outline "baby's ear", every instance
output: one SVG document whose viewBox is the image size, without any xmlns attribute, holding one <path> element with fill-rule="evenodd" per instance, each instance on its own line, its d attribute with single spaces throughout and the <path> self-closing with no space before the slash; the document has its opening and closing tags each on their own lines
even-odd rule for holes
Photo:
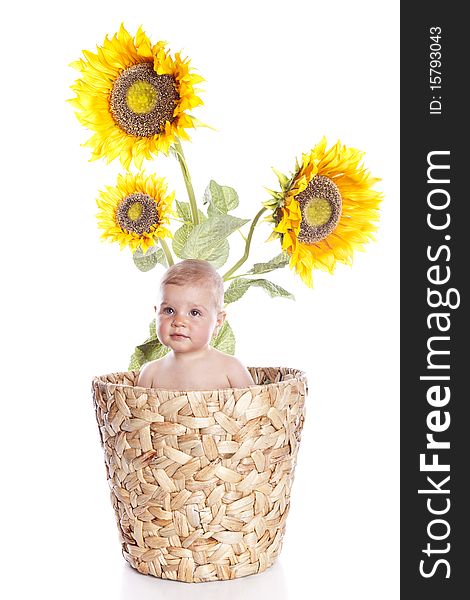
<svg viewBox="0 0 470 600">
<path fill-rule="evenodd" d="M 225 311 L 221 311 L 218 313 L 217 320 L 217 326 L 220 327 L 223 323 L 225 320 L 226 316 L 226 312 Z"/>
</svg>

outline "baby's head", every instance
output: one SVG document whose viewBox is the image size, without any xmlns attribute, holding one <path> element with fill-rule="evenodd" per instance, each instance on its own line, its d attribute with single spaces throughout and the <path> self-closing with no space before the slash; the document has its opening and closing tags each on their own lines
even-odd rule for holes
<svg viewBox="0 0 470 600">
<path fill-rule="evenodd" d="M 225 314 L 223 310 L 224 294 L 223 280 L 212 265 L 206 261 L 194 259 L 186 259 L 172 266 L 168 269 L 161 280 L 159 304 L 156 308 L 157 317 L 156 322 L 158 337 L 162 344 L 177 352 L 197 351 L 208 346 L 212 337 L 217 334 L 225 318 Z"/>
<path fill-rule="evenodd" d="M 217 313 L 222 311 L 224 300 L 224 286 L 222 278 L 213 266 L 208 262 L 204 260 L 194 259 L 187 259 L 179 262 L 168 268 L 160 283 L 160 292 L 162 293 L 166 285 L 189 286 L 195 286 L 203 288 L 211 292 L 213 299 L 213 305 Z"/>
</svg>

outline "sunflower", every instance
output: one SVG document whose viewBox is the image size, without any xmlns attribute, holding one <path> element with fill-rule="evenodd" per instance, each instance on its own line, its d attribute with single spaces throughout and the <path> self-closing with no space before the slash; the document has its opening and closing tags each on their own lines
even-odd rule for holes
<svg viewBox="0 0 470 600">
<path fill-rule="evenodd" d="M 177 138 L 189 140 L 186 129 L 195 127 L 196 121 L 187 111 L 201 104 L 202 100 L 196 94 L 195 85 L 204 79 L 190 71 L 188 58 L 182 59 L 178 52 L 173 58 L 165 48 L 164 41 L 153 45 L 140 27 L 134 39 L 121 24 L 119 32 L 110 40 L 107 35 L 102 46 L 97 48 L 97 52 L 83 51 L 84 58 L 71 64 L 83 74 L 72 87 L 77 96 L 69 101 L 77 110 L 76 115 L 81 123 L 96 133 L 84 144 L 93 149 L 91 161 L 105 156 L 108 163 L 118 157 L 124 167 L 128 169 L 132 161 L 140 169 L 144 160 L 161 151 L 167 154 L 170 146 Z"/>
<path fill-rule="evenodd" d="M 107 186 L 105 190 L 101 191 L 97 203 L 100 211 L 97 215 L 99 226 L 103 231 L 101 238 L 120 243 L 121 248 L 128 245 L 134 252 L 139 246 L 144 253 L 160 239 L 171 235 L 167 228 L 172 212 L 171 206 L 174 198 L 174 194 L 167 195 L 167 188 L 164 180 L 153 175 L 147 176 L 142 172 L 136 175 L 129 173 L 119 176 L 115 187 Z"/>
<path fill-rule="evenodd" d="M 339 141 L 327 151 L 325 137 L 308 153 L 302 155 L 302 162 L 296 161 L 296 170 L 290 178 L 276 171 L 281 187 L 281 192 L 271 191 L 272 199 L 263 204 L 273 212 L 269 219 L 275 223 L 273 237 L 281 237 L 282 248 L 290 255 L 290 265 L 308 286 L 312 287 L 312 269 L 321 269 L 333 272 L 337 262 L 351 264 L 354 250 L 362 250 L 365 243 L 372 239 L 378 217 L 378 209 L 383 195 L 372 188 L 380 180 L 371 176 L 361 163 L 364 153 L 356 149 L 343 146 Z"/>
</svg>

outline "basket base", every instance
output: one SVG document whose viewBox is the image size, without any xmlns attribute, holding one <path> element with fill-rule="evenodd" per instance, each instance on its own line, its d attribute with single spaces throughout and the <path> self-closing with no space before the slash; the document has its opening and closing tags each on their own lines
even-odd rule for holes
<svg viewBox="0 0 470 600">
<path fill-rule="evenodd" d="M 275 555 L 270 554 L 269 558 L 266 553 L 262 553 L 256 562 L 239 563 L 234 565 L 224 564 L 216 564 L 196 565 L 192 559 L 186 558 L 181 559 L 178 565 L 161 565 L 159 561 L 155 560 L 149 562 L 136 559 L 123 550 L 123 555 L 129 565 L 143 575 L 150 575 L 160 579 L 164 579 L 186 583 L 200 583 L 230 580 L 241 578 L 262 573 L 272 566 L 280 553 L 281 547 L 279 547 Z"/>
</svg>

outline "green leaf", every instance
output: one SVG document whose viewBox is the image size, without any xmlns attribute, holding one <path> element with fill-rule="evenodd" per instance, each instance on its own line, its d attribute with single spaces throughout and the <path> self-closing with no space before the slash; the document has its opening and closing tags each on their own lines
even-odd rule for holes
<svg viewBox="0 0 470 600">
<path fill-rule="evenodd" d="M 144 255 L 139 247 L 133 254 L 133 260 L 138 269 L 144 272 L 148 271 L 152 269 L 159 263 L 166 267 L 168 266 L 167 259 L 161 247 L 152 246 L 148 250 Z"/>
<path fill-rule="evenodd" d="M 168 348 L 161 344 L 159 340 L 156 338 L 152 340 L 148 340 L 142 344 L 136 347 L 130 361 L 129 370 L 139 369 L 147 362 L 161 358 L 169 352 Z"/>
<path fill-rule="evenodd" d="M 182 258 L 195 258 L 207 260 L 214 256 L 214 252 L 223 242 L 232 233 L 248 222 L 250 220 L 242 219 L 229 215 L 218 214 L 211 217 L 202 223 L 194 227 L 187 238 L 186 242 L 179 255 L 175 248 L 175 253 Z"/>
<path fill-rule="evenodd" d="M 182 254 L 183 249 L 195 226 L 191 223 L 186 223 L 175 231 L 172 241 L 172 247 L 175 254 L 180 258 L 189 258 L 187 257 L 183 257 Z"/>
<path fill-rule="evenodd" d="M 288 183 L 290 178 L 285 175 L 278 170 L 276 168 L 272 167 L 273 172 L 275 173 L 278 179 L 282 189 L 285 189 L 286 184 Z"/>
<path fill-rule="evenodd" d="M 229 304 L 238 300 L 245 294 L 249 287 L 254 286 L 260 287 L 266 291 L 271 297 L 283 297 L 295 300 L 294 296 L 280 286 L 265 279 L 248 279 L 240 277 L 232 281 L 224 296 L 224 300 L 225 304 Z"/>
<path fill-rule="evenodd" d="M 279 268 L 282 268 L 289 264 L 290 257 L 287 253 L 283 252 L 266 263 L 255 263 L 249 273 L 256 274 L 260 274 L 269 272 Z"/>
<path fill-rule="evenodd" d="M 204 204 L 208 204 L 208 216 L 213 216 L 219 214 L 226 214 L 237 207 L 239 203 L 237 192 L 233 188 L 226 186 L 221 186 L 213 180 L 211 180 L 205 191 L 203 201 Z"/>
<path fill-rule="evenodd" d="M 230 250 L 228 241 L 225 239 L 220 242 L 218 246 L 207 252 L 205 259 L 212 264 L 214 268 L 218 269 L 224 265 L 228 259 Z"/>
<path fill-rule="evenodd" d="M 131 357 L 129 368 L 129 370 L 140 369 L 145 363 L 162 357 L 168 353 L 169 349 L 163 345 L 161 343 L 158 339 L 156 333 L 156 320 L 154 318 L 149 325 L 150 337 L 141 344 L 136 347 L 134 352 Z"/>
<path fill-rule="evenodd" d="M 192 216 L 190 204 L 187 202 L 181 202 L 176 199 L 176 209 L 178 216 L 184 220 L 188 224 L 192 224 Z M 208 218 L 203 213 L 199 208 L 198 210 L 199 221 L 202 222 Z"/>
<path fill-rule="evenodd" d="M 235 351 L 235 337 L 232 329 L 227 321 L 225 321 L 220 329 L 218 334 L 211 342 L 211 346 L 227 354 L 234 355 Z"/>
</svg>

